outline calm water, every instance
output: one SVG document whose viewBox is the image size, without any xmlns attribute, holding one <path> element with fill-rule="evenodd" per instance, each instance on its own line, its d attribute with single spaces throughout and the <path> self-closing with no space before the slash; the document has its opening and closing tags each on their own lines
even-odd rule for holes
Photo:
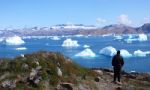
<svg viewBox="0 0 150 90">
<path fill-rule="evenodd" d="M 71 36 L 69 37 L 60 37 L 60 40 L 53 40 L 49 38 L 24 38 L 25 44 L 19 45 L 7 45 L 1 42 L 0 43 L 0 57 L 8 57 L 12 58 L 21 54 L 31 53 L 37 51 L 42 50 L 51 51 L 60 52 L 67 56 L 71 58 L 77 63 L 78 63 L 83 66 L 91 68 L 92 67 L 113 68 L 111 66 L 111 61 L 112 57 L 110 57 L 99 54 L 99 51 L 103 48 L 108 46 L 112 46 L 118 50 L 119 49 L 125 49 L 131 53 L 132 54 L 137 50 L 139 49 L 143 51 L 150 51 L 150 36 L 148 36 L 148 40 L 143 42 L 136 41 L 131 43 L 128 43 L 123 40 L 114 40 L 114 36 L 104 36 L 106 37 L 100 36 L 83 36 L 79 37 Z M 131 71 L 146 72 L 150 72 L 150 54 L 149 54 L 145 57 L 136 57 L 134 56 L 129 58 L 125 58 L 125 66 L 122 68 L 126 71 Z M 96 55 L 96 57 L 89 58 L 85 57 L 75 57 L 76 54 L 84 50 L 85 48 L 82 46 L 85 45 L 85 44 L 90 46 L 90 48 Z M 70 38 L 73 40 L 77 40 L 80 45 L 81 46 L 73 48 L 69 48 L 63 47 L 61 46 L 64 40 L 68 38 Z M 28 49 L 24 50 L 16 50 L 16 48 L 20 48 L 21 47 L 25 47 Z M 126 37 L 125 35 L 124 37 Z"/>
</svg>

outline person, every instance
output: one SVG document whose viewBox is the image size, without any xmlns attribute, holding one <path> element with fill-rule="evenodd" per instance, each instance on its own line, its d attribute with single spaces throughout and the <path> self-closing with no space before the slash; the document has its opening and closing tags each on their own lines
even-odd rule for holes
<svg viewBox="0 0 150 90">
<path fill-rule="evenodd" d="M 116 83 L 117 83 L 116 80 L 116 79 L 119 81 L 117 82 L 121 84 L 120 80 L 121 74 L 121 68 L 123 67 L 124 63 L 123 57 L 120 55 L 120 50 L 118 50 L 116 55 L 114 55 L 114 57 L 112 59 L 112 64 L 114 72 L 114 78 L 113 82 Z"/>
</svg>

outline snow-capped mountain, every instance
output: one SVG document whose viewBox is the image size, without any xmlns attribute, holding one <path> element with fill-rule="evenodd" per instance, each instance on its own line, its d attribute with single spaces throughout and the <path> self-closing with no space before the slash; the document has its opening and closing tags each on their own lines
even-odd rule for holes
<svg viewBox="0 0 150 90">
<path fill-rule="evenodd" d="M 98 28 L 92 25 L 88 25 L 78 24 L 60 24 L 58 25 L 51 26 L 51 29 L 74 29 L 72 30 L 77 29 L 94 29 Z"/>
<path fill-rule="evenodd" d="M 10 30 L 0 30 L 0 37 L 11 36 L 17 35 L 18 36 L 41 36 L 58 35 L 79 35 L 77 34 L 84 35 L 95 35 L 112 34 L 131 34 L 144 33 L 148 33 L 146 34 L 150 33 L 150 24 L 147 23 L 140 27 L 133 27 L 122 25 L 116 25 L 118 24 L 113 25 L 109 25 L 102 28 L 98 28 L 94 26 L 90 25 L 76 24 L 60 24 L 49 27 L 34 27 L 18 29 L 13 29 L 13 28 Z"/>
</svg>

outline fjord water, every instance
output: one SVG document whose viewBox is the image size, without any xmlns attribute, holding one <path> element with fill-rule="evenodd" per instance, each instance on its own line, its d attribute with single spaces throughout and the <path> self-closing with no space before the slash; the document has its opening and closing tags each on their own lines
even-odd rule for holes
<svg viewBox="0 0 150 90">
<path fill-rule="evenodd" d="M 112 69 L 111 62 L 112 57 L 103 55 L 102 55 L 98 52 L 103 48 L 109 46 L 111 46 L 117 49 L 117 50 L 124 49 L 128 51 L 129 53 L 133 54 L 134 52 L 135 51 L 139 49 L 139 50 L 146 51 L 150 51 L 150 36 L 148 36 L 148 40 L 143 42 L 135 41 L 131 43 L 128 43 L 123 40 L 115 40 L 112 34 L 109 36 L 82 36 L 78 37 L 76 36 L 60 37 L 59 36 L 60 40 L 53 40 L 49 38 L 28 38 L 24 38 L 22 39 L 26 42 L 24 44 L 20 45 L 9 45 L 5 44 L 2 42 L 0 42 L 0 57 L 2 58 L 7 57 L 12 58 L 16 56 L 23 54 L 35 52 L 41 50 L 50 51 L 59 52 L 70 58 L 75 62 L 85 67 L 92 68 L 107 68 Z M 150 72 L 150 67 L 149 69 L 150 63 L 150 54 L 147 54 L 146 57 L 138 57 L 133 55 L 132 57 L 128 57 L 124 58 L 125 64 L 123 68 L 126 71 L 131 72 L 129 71 L 146 72 Z M 84 50 L 86 48 L 82 47 L 85 45 L 89 45 L 90 46 L 89 48 L 97 55 L 94 57 L 76 57 L 75 55 L 80 52 Z M 80 46 L 78 47 L 62 47 L 63 41 L 67 39 L 67 38 L 71 38 L 72 40 L 76 40 Z M 18 48 L 24 48 L 22 49 L 16 49 Z"/>
</svg>

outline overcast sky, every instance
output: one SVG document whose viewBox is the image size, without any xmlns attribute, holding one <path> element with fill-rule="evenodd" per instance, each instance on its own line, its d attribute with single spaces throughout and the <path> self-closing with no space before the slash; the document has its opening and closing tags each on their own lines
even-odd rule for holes
<svg viewBox="0 0 150 90">
<path fill-rule="evenodd" d="M 112 24 L 123 24 L 131 26 L 139 26 L 143 24 L 143 23 L 147 23 L 150 22 L 150 0 L 0 0 L 0 27 L 14 27 L 35 26 L 51 26 L 57 24 L 78 24 L 93 25 L 102 26 Z"/>
</svg>

